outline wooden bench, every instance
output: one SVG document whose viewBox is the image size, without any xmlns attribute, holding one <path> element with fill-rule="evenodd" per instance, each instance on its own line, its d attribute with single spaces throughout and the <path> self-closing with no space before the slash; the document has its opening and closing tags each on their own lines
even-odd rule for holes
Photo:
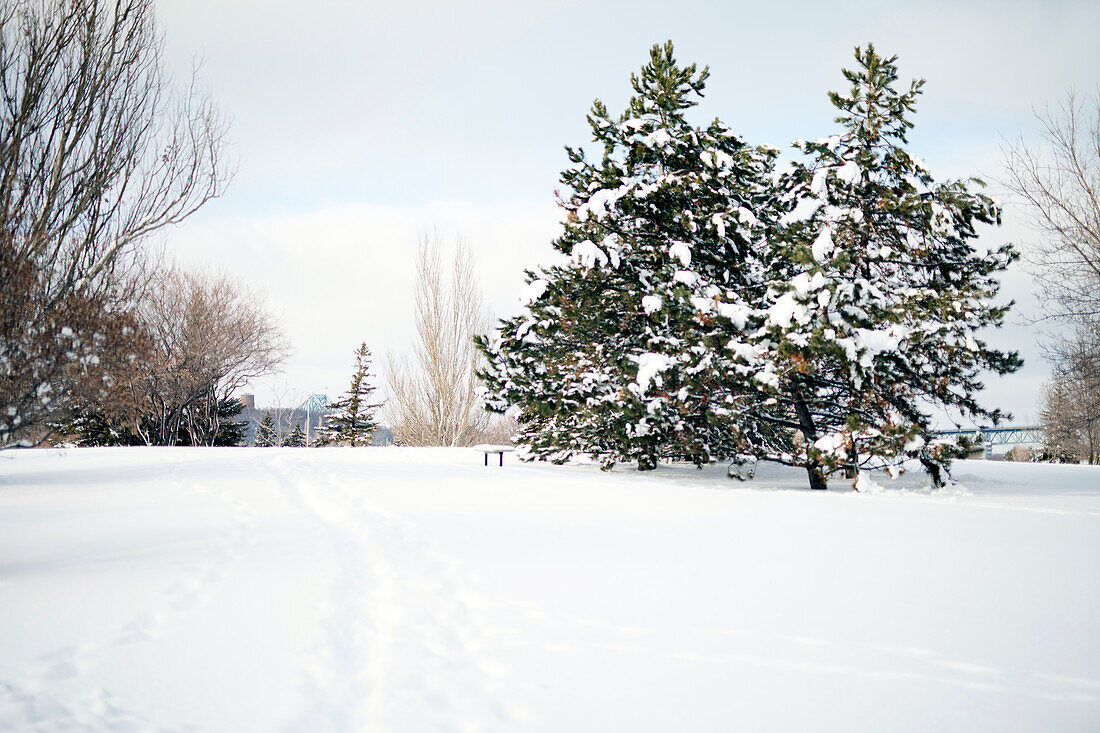
<svg viewBox="0 0 1100 733">
<path fill-rule="evenodd" d="M 488 456 L 491 454 L 499 454 L 499 465 L 503 467 L 503 453 L 514 451 L 514 447 L 509 445 L 499 445 L 481 444 L 472 446 L 473 449 L 484 453 L 484 465 L 488 466 Z"/>
</svg>

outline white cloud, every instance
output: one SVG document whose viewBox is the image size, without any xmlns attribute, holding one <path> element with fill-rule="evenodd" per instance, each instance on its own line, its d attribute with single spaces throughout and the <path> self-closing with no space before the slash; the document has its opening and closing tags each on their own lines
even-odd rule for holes
<svg viewBox="0 0 1100 733">
<path fill-rule="evenodd" d="M 555 260 L 556 253 L 549 244 L 558 231 L 559 210 L 552 203 L 487 206 L 441 203 L 405 207 L 348 204 L 308 212 L 255 216 L 204 217 L 169 235 L 169 254 L 184 266 L 221 268 L 267 296 L 268 306 L 280 321 L 295 350 L 284 374 L 253 386 L 261 404 L 285 385 L 298 393 L 326 392 L 332 396 L 344 390 L 355 346 L 366 340 L 379 368 L 387 351 L 407 350 L 412 344 L 414 263 L 419 233 L 434 226 L 447 242 L 460 235 L 469 241 L 486 299 L 499 317 L 518 310 L 524 269 Z"/>
</svg>

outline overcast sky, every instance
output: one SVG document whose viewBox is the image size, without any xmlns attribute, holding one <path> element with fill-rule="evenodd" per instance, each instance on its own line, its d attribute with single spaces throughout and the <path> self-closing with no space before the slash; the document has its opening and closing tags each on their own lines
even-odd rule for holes
<svg viewBox="0 0 1100 733">
<path fill-rule="evenodd" d="M 1035 135 L 1032 107 L 1057 102 L 1068 87 L 1093 92 L 1100 81 L 1100 2 L 1015 2 L 597 2 L 354 2 L 350 0 L 158 0 L 171 68 L 182 78 L 200 57 L 202 78 L 231 122 L 231 150 L 240 170 L 226 194 L 167 236 L 169 254 L 186 265 L 226 271 L 265 295 L 295 349 L 283 375 L 253 386 L 260 405 L 320 392 L 335 396 L 346 388 L 355 346 L 366 340 L 380 366 L 385 354 L 411 347 L 413 259 L 418 232 L 432 226 L 449 238 L 462 235 L 473 247 L 487 296 L 499 316 L 516 310 L 523 269 L 554 258 L 550 242 L 559 229 L 553 193 L 566 160 L 561 146 L 588 143 L 585 113 L 595 97 L 619 112 L 630 93 L 628 76 L 645 62 L 652 43 L 674 40 L 679 61 L 710 65 L 712 75 L 698 119 L 718 117 L 753 142 L 787 147 L 794 138 L 824 136 L 835 130 L 826 91 L 844 87 L 840 69 L 851 64 L 853 46 L 871 41 L 882 54 L 899 54 L 902 77 L 927 79 L 910 145 L 938 177 L 998 176 L 1001 139 Z M 1035 394 L 1047 370 L 1036 354 L 1034 327 L 1014 324 L 993 337 L 994 342 L 1022 350 L 1029 363 L 1019 375 L 989 380 L 987 401 L 1016 412 L 1017 423 L 1036 417 Z M 1032 238 L 1010 206 L 1005 227 L 984 232 L 984 241 L 1026 244 Z M 1032 309 L 1031 278 L 1018 270 L 1007 275 L 1004 293 Z"/>
</svg>

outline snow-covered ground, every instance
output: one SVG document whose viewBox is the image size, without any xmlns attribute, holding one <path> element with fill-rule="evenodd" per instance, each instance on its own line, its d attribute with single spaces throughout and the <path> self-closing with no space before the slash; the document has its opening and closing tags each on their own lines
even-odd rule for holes
<svg viewBox="0 0 1100 733">
<path fill-rule="evenodd" d="M 1100 469 L 974 462 L 956 464 L 964 489 L 930 493 L 916 489 L 922 477 L 906 476 L 882 493 L 809 492 L 802 473 L 767 466 L 747 485 L 724 479 L 724 465 L 705 471 L 663 465 L 653 474 L 531 464 L 483 467 L 481 455 L 464 449 L 176 449 L 10 450 L 0 454 L 0 730 L 429 731 L 1096 731 L 1100 725 Z"/>
</svg>

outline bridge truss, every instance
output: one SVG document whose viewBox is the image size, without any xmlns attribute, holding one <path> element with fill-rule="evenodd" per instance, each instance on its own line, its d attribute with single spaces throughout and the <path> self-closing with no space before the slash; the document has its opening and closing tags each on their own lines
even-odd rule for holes
<svg viewBox="0 0 1100 733">
<path fill-rule="evenodd" d="M 1039 445 L 1043 443 L 1044 436 L 1042 427 L 1037 425 L 1027 426 L 1008 426 L 988 427 L 966 430 L 951 430 L 939 431 L 935 432 L 935 437 L 944 437 L 973 436 L 980 433 L 984 447 L 986 458 L 993 456 L 993 446 Z"/>
</svg>

